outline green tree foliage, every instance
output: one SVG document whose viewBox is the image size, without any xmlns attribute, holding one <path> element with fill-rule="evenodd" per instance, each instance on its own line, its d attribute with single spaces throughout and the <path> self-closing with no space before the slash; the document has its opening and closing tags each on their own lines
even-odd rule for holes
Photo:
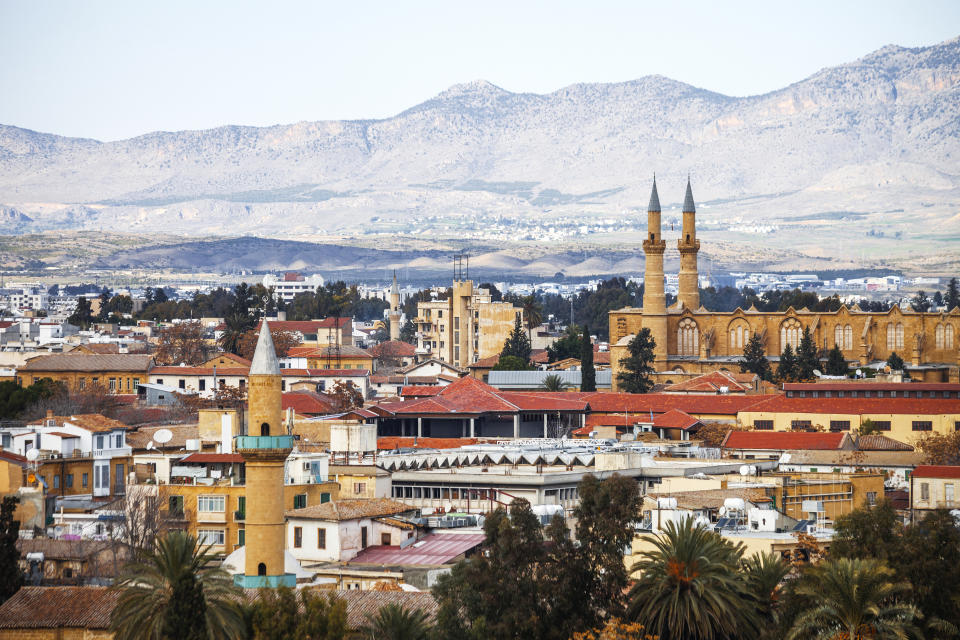
<svg viewBox="0 0 960 640">
<path fill-rule="evenodd" d="M 607 312 L 629 306 L 640 306 L 642 298 L 642 286 L 618 277 L 601 282 L 595 291 L 583 290 L 573 296 L 574 322 L 592 326 L 600 341 L 607 340 L 609 336 L 608 330 L 609 324 Z M 544 314 L 570 322 L 571 299 L 554 294 L 537 294 L 542 305 Z"/>
<path fill-rule="evenodd" d="M 221 350 L 228 353 L 237 353 L 243 340 L 245 334 L 255 326 L 255 321 L 251 316 L 237 313 L 235 308 L 224 320 L 224 328 L 218 341 L 218 345 Z"/>
<path fill-rule="evenodd" d="M 276 589 L 261 589 L 253 602 L 246 606 L 245 616 L 248 621 L 247 637 L 251 640 L 341 640 L 348 637 L 346 602 L 332 594 L 322 595 L 309 588 L 295 590 L 288 587 L 280 587 Z"/>
<path fill-rule="evenodd" d="M 801 339 L 796 352 L 797 358 L 797 374 L 798 380 L 803 381 L 812 380 L 815 378 L 814 371 L 820 369 L 820 362 L 817 348 L 812 337 L 809 327 L 805 327 L 802 334 Z"/>
<path fill-rule="evenodd" d="M 416 325 L 411 320 L 407 320 L 401 327 L 400 334 L 400 340 L 412 344 L 416 344 Z"/>
<path fill-rule="evenodd" d="M 892 371 L 902 371 L 905 366 L 903 359 L 895 352 L 891 352 L 891 353 L 887 360 L 887 364 Z"/>
<path fill-rule="evenodd" d="M 765 349 L 762 337 L 757 333 L 753 333 L 744 348 L 744 358 L 739 361 L 741 372 L 750 372 L 756 374 L 762 379 L 768 381 L 772 379 L 772 374 L 769 361 L 766 356 Z"/>
<path fill-rule="evenodd" d="M 930 512 L 908 525 L 902 525 L 895 509 L 889 501 L 884 500 L 871 508 L 859 509 L 837 519 L 835 526 L 836 534 L 830 549 L 830 557 L 836 559 L 872 559 L 885 562 L 894 571 L 896 580 L 910 582 L 914 601 L 931 626 L 940 625 L 941 630 L 960 628 L 960 573 L 955 568 L 960 565 L 960 532 L 952 515 L 945 509 Z"/>
<path fill-rule="evenodd" d="M 560 375 L 553 374 L 545 377 L 541 385 L 544 391 L 553 392 L 558 392 L 562 391 L 566 388 L 567 384 Z"/>
<path fill-rule="evenodd" d="M 835 344 L 829 352 L 825 368 L 825 374 L 833 376 L 845 376 L 849 371 L 849 367 L 845 358 L 839 346 Z"/>
<path fill-rule="evenodd" d="M 954 277 L 949 280 L 947 290 L 943 299 L 948 311 L 950 311 L 957 307 L 960 307 L 960 286 L 956 277 Z"/>
<path fill-rule="evenodd" d="M 578 325 L 569 325 L 562 336 L 552 344 L 547 347 L 548 360 L 550 363 L 569 358 L 579 358 L 581 354 L 582 342 L 581 331 Z"/>
<path fill-rule="evenodd" d="M 583 392 L 596 392 L 596 371 L 594 366 L 593 349 L 588 327 L 584 326 L 580 355 L 582 380 L 580 390 Z"/>
<path fill-rule="evenodd" d="M 245 628 L 238 602 L 239 591 L 228 574 L 221 569 L 206 549 L 198 547 L 196 539 L 185 532 L 174 531 L 157 540 L 155 548 L 145 553 L 142 560 L 128 564 L 113 588 L 119 591 L 118 602 L 111 615 L 110 627 L 116 640 L 133 640 L 143 638 L 168 638 L 190 637 L 229 640 L 245 637 Z M 195 617 L 202 610 L 203 620 L 202 626 L 197 626 Z"/>
<path fill-rule="evenodd" d="M 492 370 L 497 371 L 519 371 L 532 370 L 534 367 L 527 362 L 518 357 L 513 355 L 501 355 Z"/>
<path fill-rule="evenodd" d="M 794 382 L 798 380 L 798 363 L 793 351 L 792 346 L 788 343 L 781 354 L 776 374 L 777 380 L 781 382 Z"/>
<path fill-rule="evenodd" d="M 528 339 L 532 342 L 532 330 L 540 326 L 543 322 L 542 305 L 537 301 L 537 297 L 532 294 L 520 299 L 519 304 L 523 311 L 524 324 L 527 329 Z"/>
<path fill-rule="evenodd" d="M 928 312 L 931 306 L 931 301 L 924 290 L 919 290 L 910 301 L 910 305 L 913 310 L 919 312 Z"/>
<path fill-rule="evenodd" d="M 633 570 L 640 572 L 640 577 L 629 592 L 628 619 L 641 621 L 649 632 L 664 640 L 715 639 L 749 637 L 756 632 L 758 621 L 748 582 L 739 570 L 743 559 L 743 546 L 735 546 L 707 528 L 695 524 L 691 517 L 678 522 L 668 522 L 662 535 L 645 537 L 654 549 L 642 553 Z"/>
<path fill-rule="evenodd" d="M 524 331 L 519 316 L 515 320 L 515 324 L 513 329 L 506 340 L 500 354 L 500 359 L 510 356 L 514 356 L 525 363 L 525 369 L 529 362 L 531 351 L 530 341 L 527 335 Z"/>
<path fill-rule="evenodd" d="M 16 593 L 23 584 L 23 575 L 19 566 L 20 555 L 16 545 L 19 536 L 20 522 L 14 519 L 15 510 L 20 500 L 16 495 L 9 495 L 2 498 L 0 505 L 0 603 L 4 602 Z"/>
<path fill-rule="evenodd" d="M 806 603 L 804 610 L 795 620 L 787 636 L 787 640 L 805 640 L 809 638 L 897 638 L 918 637 L 920 633 L 915 624 L 922 616 L 917 608 L 905 600 L 911 588 L 907 582 L 897 581 L 894 571 L 879 560 L 869 559 L 831 558 L 806 570 L 795 590 L 796 595 Z"/>
<path fill-rule="evenodd" d="M 368 640 L 427 640 L 431 629 L 427 615 L 424 611 L 407 609 L 397 604 L 391 603 L 380 608 L 375 616 L 367 615 L 367 623 L 361 631 L 362 637 Z"/>
<path fill-rule="evenodd" d="M 790 572 L 790 565 L 777 555 L 773 553 L 757 553 L 742 561 L 741 569 L 745 576 L 749 592 L 756 611 L 761 637 L 775 637 L 774 633 L 778 625 L 780 610 L 780 596 L 781 584 Z"/>
<path fill-rule="evenodd" d="M 590 476 L 580 485 L 581 502 L 572 515 L 578 520 L 576 544 L 571 539 L 563 517 L 555 517 L 546 530 L 550 545 L 544 545 L 544 532 L 526 500 L 516 500 L 510 504 L 509 515 L 501 508 L 489 515 L 484 524 L 486 539 L 480 552 L 455 566 L 450 574 L 441 578 L 432 591 L 439 604 L 435 638 L 566 640 L 574 633 L 592 628 L 622 608 L 626 577 L 622 548 L 632 537 L 632 523 L 638 515 L 639 497 L 636 481 L 615 475 L 602 481 Z"/>
<path fill-rule="evenodd" d="M 479 288 L 488 290 L 490 293 L 492 302 L 499 302 L 503 300 L 503 294 L 493 283 L 487 282 L 479 285 Z"/>
<path fill-rule="evenodd" d="M 654 372 L 653 366 L 655 342 L 652 337 L 648 328 L 643 328 L 632 338 L 628 345 L 628 356 L 620 360 L 621 371 L 618 375 L 618 385 L 621 390 L 628 393 L 647 393 L 653 386 L 651 376 Z"/>
<path fill-rule="evenodd" d="M 44 378 L 26 387 L 22 387 L 14 381 L 10 380 L 0 382 L 0 419 L 13 419 L 19 417 L 28 407 L 54 395 L 63 389 L 62 384 L 55 383 L 49 378 Z"/>
<path fill-rule="evenodd" d="M 66 319 L 69 323 L 82 329 L 87 329 L 93 321 L 93 317 L 89 300 L 85 296 L 80 296 L 73 313 Z"/>
</svg>

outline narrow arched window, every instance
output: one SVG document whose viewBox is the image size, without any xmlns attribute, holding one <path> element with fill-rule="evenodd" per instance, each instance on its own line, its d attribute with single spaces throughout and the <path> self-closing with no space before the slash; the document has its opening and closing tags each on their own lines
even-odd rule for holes
<svg viewBox="0 0 960 640">
<path fill-rule="evenodd" d="M 852 326 L 848 324 L 844 328 L 844 349 L 849 350 L 853 349 L 853 331 Z"/>
<path fill-rule="evenodd" d="M 270 434 L 270 427 L 268 423 L 265 422 L 261 424 L 260 429 L 260 435 L 263 436 L 269 436 Z"/>
<path fill-rule="evenodd" d="M 258 576 L 266 576 L 267 574 L 267 569 L 265 563 L 260 563 L 259 562 L 257 572 L 258 570 Z"/>
</svg>

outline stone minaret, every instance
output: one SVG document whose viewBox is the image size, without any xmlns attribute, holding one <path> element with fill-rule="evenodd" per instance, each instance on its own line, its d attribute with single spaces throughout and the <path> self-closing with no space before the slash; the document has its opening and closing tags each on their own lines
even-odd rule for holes
<svg viewBox="0 0 960 640">
<path fill-rule="evenodd" d="M 667 336 L 668 332 L 666 310 L 666 301 L 664 287 L 664 262 L 665 242 L 661 236 L 661 209 L 654 177 L 648 212 L 647 237 L 642 244 L 645 254 L 645 266 L 642 326 L 649 329 L 655 342 L 655 357 L 654 368 L 660 370 L 660 366 L 666 365 L 667 351 Z"/>
<path fill-rule="evenodd" d="M 393 283 L 390 296 L 390 310 L 388 316 L 390 327 L 390 341 L 400 341 L 400 324 L 401 320 L 400 305 L 400 296 L 397 281 L 396 273 L 394 270 Z"/>
<path fill-rule="evenodd" d="M 293 445 L 293 438 L 283 431 L 282 417 L 281 374 L 268 323 L 264 319 L 249 372 L 248 402 L 249 406 L 249 435 L 237 437 L 237 450 L 244 458 L 246 470 L 245 575 L 235 577 L 235 583 L 247 588 L 295 586 L 295 575 L 284 572 L 285 530 L 283 497 L 284 485 L 284 465 Z"/>
<path fill-rule="evenodd" d="M 700 307 L 697 257 L 700 245 L 696 237 L 695 216 L 695 206 L 690 183 L 688 176 L 688 180 L 683 208 L 682 233 L 681 237 L 678 241 L 678 249 L 681 256 L 678 293 L 678 306 L 695 310 Z"/>
</svg>

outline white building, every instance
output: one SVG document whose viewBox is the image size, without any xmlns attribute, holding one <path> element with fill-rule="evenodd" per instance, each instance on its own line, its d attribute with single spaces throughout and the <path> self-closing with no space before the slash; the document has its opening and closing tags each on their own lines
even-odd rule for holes
<svg viewBox="0 0 960 640">
<path fill-rule="evenodd" d="M 288 272 L 281 276 L 270 274 L 265 275 L 262 282 L 263 286 L 267 288 L 273 288 L 275 298 L 290 302 L 300 293 L 312 293 L 325 284 L 322 275 L 316 274 L 306 277 L 296 272 Z"/>
</svg>

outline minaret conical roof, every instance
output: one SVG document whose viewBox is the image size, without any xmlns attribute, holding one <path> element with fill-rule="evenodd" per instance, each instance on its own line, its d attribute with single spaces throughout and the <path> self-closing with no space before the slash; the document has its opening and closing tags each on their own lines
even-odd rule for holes
<svg viewBox="0 0 960 640">
<path fill-rule="evenodd" d="M 687 184 L 684 203 L 682 212 L 687 213 L 687 212 L 694 213 L 695 211 L 695 206 L 689 176 Z"/>
<path fill-rule="evenodd" d="M 648 208 L 648 212 L 661 212 L 661 206 L 659 200 L 656 184 L 655 175 L 654 177 L 653 184 L 649 203 Z"/>
<path fill-rule="evenodd" d="M 262 323 L 255 351 L 249 371 L 249 375 L 280 375 L 280 369 L 271 334 L 265 318 Z"/>
<path fill-rule="evenodd" d="M 397 281 L 396 271 L 394 269 L 393 276 L 393 282 L 392 286 L 391 293 L 399 295 L 399 291 Z"/>
</svg>

